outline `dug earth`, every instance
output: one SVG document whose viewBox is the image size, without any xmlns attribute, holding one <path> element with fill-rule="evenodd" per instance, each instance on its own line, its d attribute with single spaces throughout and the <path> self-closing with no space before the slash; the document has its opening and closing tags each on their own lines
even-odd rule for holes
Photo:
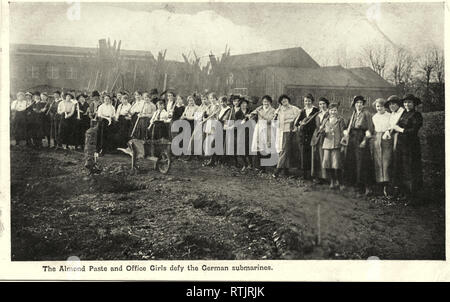
<svg viewBox="0 0 450 302">
<path fill-rule="evenodd" d="M 72 151 L 37 150 L 25 147 L 11 147 L 11 240 L 13 261 L 26 261 L 65 260 L 73 254 L 83 260 L 197 260 L 220 259 L 229 260 L 252 259 L 366 259 L 372 256 L 383 260 L 388 259 L 404 260 L 408 259 L 445 260 L 445 204 L 443 195 L 436 195 L 437 190 L 433 186 L 441 181 L 433 175 L 425 179 L 426 187 L 431 189 L 425 194 L 422 205 L 411 206 L 404 200 L 360 196 L 350 188 L 340 192 L 328 189 L 328 185 L 321 185 L 291 177 L 272 178 L 268 175 L 252 171 L 244 172 L 229 166 L 203 167 L 198 160 L 184 161 L 176 158 L 168 175 L 163 175 L 142 164 L 140 173 L 131 173 L 129 157 L 119 154 L 108 154 L 100 158 L 102 173 L 88 176 L 83 167 L 83 153 Z M 103 271 L 103 266 L 90 266 L 89 271 Z"/>
</svg>

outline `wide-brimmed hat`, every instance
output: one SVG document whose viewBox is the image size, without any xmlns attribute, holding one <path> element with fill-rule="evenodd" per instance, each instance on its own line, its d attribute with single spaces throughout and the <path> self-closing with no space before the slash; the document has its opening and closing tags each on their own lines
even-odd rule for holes
<svg viewBox="0 0 450 302">
<path fill-rule="evenodd" d="M 248 107 L 249 103 L 249 100 L 243 97 L 242 97 L 240 98 L 239 99 L 239 105 L 240 107 L 242 103 L 245 102 L 246 102 Z"/>
<path fill-rule="evenodd" d="M 85 99 L 86 99 L 89 97 L 85 94 L 79 94 L 76 98 L 76 100 L 79 100 L 81 96 L 82 97 Z"/>
<path fill-rule="evenodd" d="M 100 95 L 98 91 L 96 90 L 94 90 L 91 95 L 93 97 L 100 97 Z"/>
<path fill-rule="evenodd" d="M 394 103 L 401 107 L 402 105 L 403 107 L 403 103 L 399 96 L 395 95 L 391 95 L 387 100 L 385 104 L 385 107 L 390 107 L 388 106 L 392 103 Z"/>
<path fill-rule="evenodd" d="M 364 105 L 366 102 L 366 101 L 363 96 L 359 95 L 358 95 L 354 97 L 352 102 L 351 107 L 353 107 L 354 106 L 356 102 L 361 101 L 362 101 Z"/>
<path fill-rule="evenodd" d="M 69 95 L 73 100 L 74 96 L 71 92 L 70 94 L 70 92 L 66 92 L 65 95 L 65 97 Z"/>
<path fill-rule="evenodd" d="M 412 94 L 408 94 L 401 100 L 404 104 L 404 101 L 408 100 L 413 101 L 415 107 L 416 106 L 417 106 L 421 104 L 422 103 L 420 99 Z"/>
<path fill-rule="evenodd" d="M 174 89 L 170 88 L 166 90 L 161 93 L 160 96 L 161 97 L 165 96 L 166 94 L 171 93 L 175 98 L 176 96 L 176 94 Z"/>
</svg>

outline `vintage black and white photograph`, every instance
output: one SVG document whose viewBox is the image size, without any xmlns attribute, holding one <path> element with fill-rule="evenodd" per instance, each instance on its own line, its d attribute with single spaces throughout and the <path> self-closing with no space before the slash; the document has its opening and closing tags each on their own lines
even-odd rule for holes
<svg viewBox="0 0 450 302">
<path fill-rule="evenodd" d="M 10 211 L 11 261 L 120 260 L 262 260 L 317 260 L 445 260 L 445 141 L 444 2 L 279 3 L 187 2 L 10 2 L 9 7 L 9 79 L 2 78 L 3 85 L 9 86 Z"/>
</svg>

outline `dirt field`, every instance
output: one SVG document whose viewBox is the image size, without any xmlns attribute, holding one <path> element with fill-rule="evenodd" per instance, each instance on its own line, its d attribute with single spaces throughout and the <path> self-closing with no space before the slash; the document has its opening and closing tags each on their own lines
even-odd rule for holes
<svg viewBox="0 0 450 302">
<path fill-rule="evenodd" d="M 163 175 L 151 170 L 150 163 L 145 171 L 133 176 L 129 169 L 129 158 L 124 155 L 107 155 L 100 159 L 104 170 L 100 175 L 88 176 L 83 167 L 83 154 L 72 151 L 38 151 L 24 147 L 11 147 L 12 260 L 65 260 L 70 256 L 77 256 L 83 260 L 206 259 L 367 259 L 370 255 L 384 259 L 445 259 L 445 212 L 442 170 L 426 178 L 429 190 L 422 205 L 412 206 L 406 201 L 396 201 L 378 197 L 361 197 L 351 189 L 340 192 L 330 190 L 326 185 L 315 185 L 311 182 L 292 178 L 271 179 L 269 175 L 259 175 L 255 172 L 242 173 L 238 170 L 227 167 L 202 167 L 198 161 L 186 162 L 176 159 L 169 174 Z M 319 203 L 320 213 L 321 243 L 317 244 Z"/>
</svg>

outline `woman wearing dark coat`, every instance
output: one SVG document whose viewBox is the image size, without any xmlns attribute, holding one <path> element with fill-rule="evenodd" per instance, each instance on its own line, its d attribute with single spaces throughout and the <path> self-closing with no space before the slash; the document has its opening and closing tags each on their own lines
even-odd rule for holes
<svg viewBox="0 0 450 302">
<path fill-rule="evenodd" d="M 323 123 L 328 119 L 329 115 L 328 108 L 329 104 L 329 100 L 323 97 L 321 97 L 318 104 L 319 106 L 319 113 L 314 117 L 315 127 L 314 132 L 312 136 L 311 143 L 311 175 L 314 179 L 319 180 L 325 180 L 327 177 L 326 170 L 322 166 L 324 152 L 322 147 L 324 138 L 323 136 L 318 134 L 318 132 Z"/>
<path fill-rule="evenodd" d="M 420 141 L 417 133 L 423 124 L 423 118 L 420 112 L 416 111 L 416 108 L 422 101 L 410 93 L 403 98 L 403 102 L 405 109 L 397 124 L 393 128 L 398 134 L 398 139 L 396 149 L 396 158 L 397 162 L 396 169 L 399 169 L 398 173 L 402 176 L 402 182 L 408 194 L 415 197 L 415 193 L 422 188 L 423 182 Z"/>
<path fill-rule="evenodd" d="M 34 100 L 34 103 L 31 108 L 31 113 L 29 117 L 29 122 L 31 126 L 30 129 L 30 135 L 33 141 L 33 145 L 36 147 L 42 147 L 42 139 L 44 138 L 45 134 L 43 127 L 44 126 L 44 122 L 46 102 L 41 99 L 39 92 L 35 92 L 33 96 Z"/>
<path fill-rule="evenodd" d="M 244 130 L 245 139 L 244 148 L 244 154 L 239 154 L 239 150 L 242 148 L 239 144 L 240 140 L 237 140 L 237 150 L 239 158 L 241 158 L 243 165 L 242 171 L 252 167 L 252 161 L 250 155 L 250 144 L 251 146 L 250 137 L 250 131 L 247 126 Z M 248 108 L 249 102 L 246 98 L 241 98 L 239 105 L 239 110 L 235 112 L 235 120 L 239 122 L 237 127 L 239 130 L 240 122 L 238 121 L 243 121 L 247 120 L 247 115 L 250 114 L 250 110 Z M 236 138 L 239 133 L 237 129 Z"/>
<path fill-rule="evenodd" d="M 89 110 L 89 105 L 86 100 L 88 96 L 83 94 L 82 94 L 77 97 L 79 114 L 80 115 L 80 119 L 78 121 L 78 114 L 76 111 L 75 113 L 77 116 L 77 122 L 78 126 L 76 142 L 77 146 L 80 146 L 82 150 L 84 147 L 85 139 L 85 135 L 86 131 L 90 128 L 90 122 L 89 113 L 88 108 Z"/>
<path fill-rule="evenodd" d="M 355 96 L 352 103 L 353 112 L 346 130 L 344 132 L 344 136 L 348 135 L 348 143 L 345 160 L 344 169 L 344 177 L 347 184 L 363 187 L 366 195 L 370 193 L 370 186 L 374 181 L 374 175 L 373 162 L 371 157 L 369 140 L 374 132 L 374 128 L 372 120 L 372 116 L 370 112 L 363 107 L 366 101 L 362 96 Z"/>
<path fill-rule="evenodd" d="M 304 98 L 304 108 L 295 122 L 294 125 L 298 129 L 297 133 L 300 153 L 300 164 L 299 168 L 303 170 L 303 177 L 306 179 L 310 177 L 311 171 L 311 142 L 316 126 L 314 119 L 319 111 L 318 108 L 313 106 L 314 98 L 311 94 L 307 94 Z"/>
</svg>

